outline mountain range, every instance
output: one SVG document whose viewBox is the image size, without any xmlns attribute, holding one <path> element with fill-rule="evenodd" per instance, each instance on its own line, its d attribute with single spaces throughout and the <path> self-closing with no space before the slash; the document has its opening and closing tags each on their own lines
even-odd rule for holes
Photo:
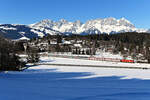
<svg viewBox="0 0 150 100">
<path fill-rule="evenodd" d="M 150 30 L 146 29 L 140 29 L 135 27 L 131 22 L 124 18 L 118 19 L 116 19 L 112 17 L 109 18 L 101 19 L 88 20 L 87 22 L 83 23 L 78 20 L 74 22 L 70 22 L 64 19 L 62 19 L 58 21 L 48 20 L 49 19 L 43 20 L 34 24 L 27 25 L 9 24 L 0 24 L 0 35 L 1 35 L 7 38 L 14 39 L 27 39 L 41 37 L 48 35 L 48 34 L 53 35 L 61 34 L 63 35 L 78 34 L 82 35 L 93 34 L 111 34 L 127 32 L 137 32 L 139 33 L 146 32 L 150 33 Z"/>
</svg>

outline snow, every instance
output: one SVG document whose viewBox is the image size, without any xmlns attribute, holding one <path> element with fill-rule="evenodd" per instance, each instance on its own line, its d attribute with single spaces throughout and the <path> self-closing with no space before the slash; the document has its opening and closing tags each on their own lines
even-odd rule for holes
<svg viewBox="0 0 150 100">
<path fill-rule="evenodd" d="M 149 70 L 135 69 L 127 69 L 121 68 L 123 69 L 117 68 L 104 68 L 88 67 L 73 67 L 69 66 L 71 67 L 61 66 L 45 66 L 39 67 L 39 66 L 37 67 L 33 67 L 37 69 L 42 69 L 57 68 L 58 71 L 63 72 L 88 72 L 92 73 L 91 76 L 83 77 L 81 78 L 89 78 L 96 77 L 113 76 L 125 76 L 121 79 L 131 79 L 135 78 L 142 79 L 150 79 L 150 70 L 148 69 Z M 91 65 L 108 66 L 108 67 L 112 66 L 117 67 L 115 66 L 126 67 L 143 67 L 150 68 L 150 65 L 148 64 L 131 63 L 126 63 L 114 62 L 98 61 L 94 61 L 78 59 L 63 58 L 53 57 L 44 57 L 42 58 L 41 59 L 41 63 L 54 64 L 64 64 L 81 65 Z"/>
<path fill-rule="evenodd" d="M 72 44 L 71 41 L 63 41 L 63 44 Z"/>
<path fill-rule="evenodd" d="M 53 64 L 66 64 L 81 65 L 92 65 L 107 66 L 112 66 L 116 67 L 114 66 L 127 67 L 138 67 L 142 66 L 143 67 L 150 68 L 150 65 L 148 64 L 133 63 L 128 63 L 114 62 L 100 61 L 87 60 L 79 59 L 64 58 L 54 57 L 49 57 L 51 58 L 47 57 L 41 57 L 41 61 L 44 61 L 45 64 L 45 61 L 50 61 L 46 63 Z M 52 61 L 54 62 L 51 62 L 51 59 L 54 59 L 56 59 Z"/>
<path fill-rule="evenodd" d="M 74 44 L 75 47 L 82 47 L 81 44 Z"/>
<path fill-rule="evenodd" d="M 46 65 L 42 65 L 38 66 L 29 68 L 29 70 L 38 70 L 38 72 L 42 73 L 53 72 L 62 73 L 60 72 L 67 73 L 80 73 L 78 72 L 85 73 L 90 73 L 89 75 L 85 76 L 77 77 L 73 77 L 69 79 L 85 79 L 90 78 L 105 77 L 109 77 L 113 76 L 120 77 L 120 79 L 135 79 L 150 80 L 150 70 L 133 69 L 127 69 L 111 68 L 103 68 L 89 67 L 85 67 L 73 66 L 75 67 L 69 66 L 70 67 L 66 66 L 59 66 Z M 57 70 L 52 71 L 50 70 L 55 69 Z M 39 71 L 40 70 L 42 71 Z"/>
<path fill-rule="evenodd" d="M 60 52 L 55 52 L 51 53 L 43 53 L 48 55 L 51 56 L 58 56 L 71 57 L 90 57 L 90 55 L 82 55 L 76 54 L 72 54 L 72 52 L 62 52 L 64 53 Z"/>
<path fill-rule="evenodd" d="M 150 92 L 149 94 L 150 88 L 149 86 L 150 82 L 150 70 L 133 69 L 105 68 L 89 67 L 85 67 L 73 66 L 75 67 L 67 66 L 60 66 L 44 65 L 40 65 L 38 66 L 33 66 L 21 72 L 1 72 L 0 75 L 0 79 L 1 89 L 0 98 L 3 100 L 58 100 L 149 100 L 150 98 Z M 55 58 L 48 58 L 44 57 L 40 59 L 46 62 L 52 62 L 59 61 L 58 59 L 64 60 L 60 62 L 70 62 L 71 59 Z M 81 60 L 73 59 L 75 64 L 78 60 L 78 62 L 83 63 L 83 61 Z M 89 61 L 88 64 L 94 63 L 93 61 Z"/>
<path fill-rule="evenodd" d="M 30 39 L 26 37 L 23 37 L 19 38 L 19 40 L 30 40 Z"/>
<path fill-rule="evenodd" d="M 13 41 L 25 40 L 30 40 L 30 39 L 24 36 L 18 39 L 14 39 Z"/>
<path fill-rule="evenodd" d="M 118 54 L 113 54 L 109 52 L 105 52 L 101 51 L 97 54 L 93 56 L 95 57 L 106 58 L 108 58 L 121 59 L 123 58 L 122 55 Z"/>
<path fill-rule="evenodd" d="M 28 57 L 29 56 L 25 54 L 21 54 L 17 56 L 24 58 Z"/>
<path fill-rule="evenodd" d="M 148 71 L 135 70 L 113 69 L 90 68 L 76 67 L 54 66 L 46 66 L 40 65 L 42 66 L 38 66 L 32 67 L 22 72 L 14 72 L 0 73 L 0 79 L 1 89 L 0 98 L 3 100 L 57 100 L 148 100 L 150 99 L 149 95 L 150 87 L 149 88 L 150 81 L 148 80 L 143 80 L 131 79 L 133 80 L 118 79 L 124 77 L 124 75 L 132 76 L 134 75 L 130 73 L 137 73 L 136 76 L 140 76 L 139 74 L 143 74 L 144 72 L 144 75 L 140 75 L 142 76 L 147 75 L 147 77 L 150 76 Z M 120 73 L 121 77 L 115 77 L 118 73 Z M 98 75 L 100 76 L 94 76 L 94 73 Z M 92 75 L 95 77 L 89 77 L 87 76 L 92 76 Z M 127 77 L 130 78 L 134 78 L 132 77 Z"/>
<path fill-rule="evenodd" d="M 101 61 L 93 61 L 89 60 L 75 59 L 68 58 L 52 57 L 41 57 L 40 60 L 40 64 L 64 64 L 81 65 L 93 65 L 106 66 L 104 67 L 89 67 L 83 66 L 85 67 L 77 66 L 72 66 L 54 65 L 39 65 L 31 67 L 24 71 L 18 74 L 24 74 L 45 73 L 49 73 L 53 72 L 60 73 L 89 73 L 88 75 L 84 76 L 79 76 L 70 77 L 70 79 L 86 79 L 90 78 L 105 77 L 111 77 L 113 76 L 120 77 L 120 79 L 135 79 L 150 80 L 150 69 L 142 69 L 118 68 L 110 68 L 110 66 L 131 67 L 145 67 L 150 68 L 150 64 L 146 64 L 132 63 L 121 63 Z M 23 57 L 26 55 L 21 55 L 19 56 Z M 32 71 L 30 70 L 34 70 L 34 72 Z M 108 65 L 108 69 L 107 67 Z M 56 70 L 53 70 L 54 69 Z"/>
<path fill-rule="evenodd" d="M 8 27 L 0 26 L 0 29 L 9 30 L 17 30 L 17 29 L 12 27 Z"/>
<path fill-rule="evenodd" d="M 125 18 L 123 17 L 119 20 L 117 21 L 124 21 L 131 24 L 132 23 Z"/>
<path fill-rule="evenodd" d="M 56 32 L 46 29 L 45 30 L 45 31 L 47 34 L 54 35 L 56 34 Z"/>
<path fill-rule="evenodd" d="M 25 34 L 25 32 L 18 32 L 21 34 Z"/>
<path fill-rule="evenodd" d="M 41 32 L 37 31 L 33 29 L 31 29 L 31 32 L 33 32 L 37 34 L 38 34 L 39 37 L 43 37 L 45 35 Z"/>
<path fill-rule="evenodd" d="M 34 24 L 30 25 L 30 27 L 38 29 L 44 28 L 48 28 L 58 31 L 62 33 L 69 33 L 78 34 L 90 31 L 94 32 L 95 34 L 100 33 L 106 33 L 110 34 L 112 32 L 118 33 L 123 31 L 124 32 L 133 32 L 135 31 L 140 32 L 144 32 L 148 30 L 143 29 L 139 29 L 135 28 L 133 24 L 131 22 L 124 18 L 118 19 L 117 19 L 110 17 L 111 18 L 100 19 L 90 20 L 82 24 L 80 21 L 76 22 L 70 22 L 63 19 L 59 21 L 55 22 L 56 21 L 46 20 L 42 21 L 36 24 Z M 47 31 L 49 35 L 50 32 Z"/>
</svg>

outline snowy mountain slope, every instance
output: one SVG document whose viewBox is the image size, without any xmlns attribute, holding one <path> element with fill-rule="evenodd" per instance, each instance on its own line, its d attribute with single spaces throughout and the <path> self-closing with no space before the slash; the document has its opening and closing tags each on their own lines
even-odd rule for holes
<svg viewBox="0 0 150 100">
<path fill-rule="evenodd" d="M 4 36 L 4 37 L 12 39 L 17 39 L 25 37 L 29 38 L 38 37 L 38 35 L 30 31 L 31 30 L 28 26 L 22 25 L 18 25 L 6 24 L 2 24 L 4 25 L 0 25 L 0 35 Z"/>
<path fill-rule="evenodd" d="M 45 36 L 49 34 L 52 35 L 63 34 L 67 35 L 72 34 L 79 34 L 83 35 L 90 34 L 101 34 L 105 33 L 108 34 L 112 34 L 126 32 L 140 32 L 138 33 L 145 32 L 150 32 L 150 31 L 143 29 L 139 29 L 134 26 L 131 22 L 124 18 L 118 19 L 117 19 L 110 17 L 111 18 L 100 19 L 88 20 L 87 22 L 83 23 L 79 21 L 80 20 L 74 22 L 70 22 L 66 20 L 62 19 L 58 21 L 47 20 L 43 20 L 37 23 L 29 25 L 25 25 L 9 24 L 1 24 L 0 27 L 0 35 L 1 35 L 7 38 L 14 39 L 19 39 L 32 38 L 41 37 Z"/>
<path fill-rule="evenodd" d="M 45 29 L 47 28 L 41 29 L 42 28 L 35 29 L 37 28 L 32 28 L 26 25 L 21 25 L 7 24 L 4 24 L 0 25 L 0 35 L 4 36 L 4 37 L 17 40 L 20 39 L 26 39 L 33 38 L 42 37 L 48 34 L 48 33 L 52 35 L 60 34 L 60 33 L 51 29 Z"/>
</svg>

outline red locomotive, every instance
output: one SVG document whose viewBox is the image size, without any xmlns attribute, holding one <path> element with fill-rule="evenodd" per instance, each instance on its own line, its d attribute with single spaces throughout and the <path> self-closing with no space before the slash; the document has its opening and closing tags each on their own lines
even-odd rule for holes
<svg viewBox="0 0 150 100">
<path fill-rule="evenodd" d="M 121 62 L 130 63 L 134 63 L 134 60 L 129 60 L 123 59 L 119 61 Z"/>
</svg>

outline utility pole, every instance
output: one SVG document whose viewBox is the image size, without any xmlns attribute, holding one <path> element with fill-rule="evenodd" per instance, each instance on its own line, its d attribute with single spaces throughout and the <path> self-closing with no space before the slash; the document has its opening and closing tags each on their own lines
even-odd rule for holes
<svg viewBox="0 0 150 100">
<path fill-rule="evenodd" d="M 95 55 L 95 41 L 91 42 L 93 43 L 91 51 L 91 56 Z"/>
<path fill-rule="evenodd" d="M 25 54 L 27 54 L 27 45 L 28 47 L 27 43 L 24 43 L 23 46 L 24 46 Z"/>
</svg>

